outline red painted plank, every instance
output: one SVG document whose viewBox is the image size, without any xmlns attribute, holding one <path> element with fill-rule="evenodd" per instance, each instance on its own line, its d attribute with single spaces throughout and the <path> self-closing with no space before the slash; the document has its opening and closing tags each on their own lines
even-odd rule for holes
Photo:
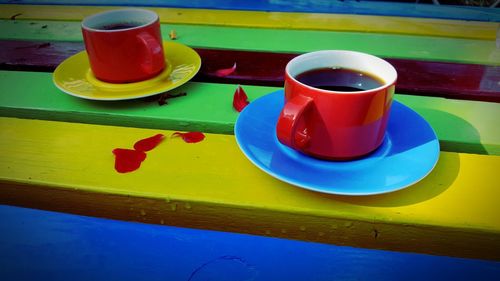
<svg viewBox="0 0 500 281">
<path fill-rule="evenodd" d="M 395 66 L 398 72 L 397 92 L 403 94 L 434 96 L 450 98 L 496 102 L 500 102 L 500 67 L 492 66 L 431 61 L 423 61 L 387 58 L 387 60 Z M 261 85 L 283 87 L 283 75 L 285 66 L 288 61 L 298 54 L 288 53 L 277 53 L 210 49 L 203 49 L 196 49 L 202 59 L 202 68 L 194 80 L 204 82 Z M 0 69 L 9 70 L 32 71 L 53 71 L 58 64 L 68 57 L 84 49 L 83 43 L 67 42 L 0 41 Z M 216 74 L 217 70 L 232 67 L 235 62 L 237 63 L 236 71 L 227 76 L 219 78 Z"/>
</svg>

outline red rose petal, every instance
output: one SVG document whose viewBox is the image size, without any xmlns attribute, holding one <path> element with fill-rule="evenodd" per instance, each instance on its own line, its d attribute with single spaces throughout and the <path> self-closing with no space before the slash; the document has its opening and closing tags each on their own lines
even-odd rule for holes
<svg viewBox="0 0 500 281">
<path fill-rule="evenodd" d="M 203 133 L 199 132 L 188 132 L 184 133 L 178 132 L 176 132 L 172 134 L 172 137 L 180 136 L 186 143 L 196 143 L 202 141 L 205 137 L 205 135 Z"/>
<path fill-rule="evenodd" d="M 113 154 L 115 155 L 115 170 L 120 173 L 125 173 L 134 171 L 138 169 L 143 161 L 146 159 L 146 153 L 142 151 L 127 149 L 118 148 L 113 150 Z"/>
<path fill-rule="evenodd" d="M 144 152 L 149 151 L 153 149 L 160 143 L 161 143 L 164 138 L 164 134 L 157 134 L 157 135 L 147 138 L 137 141 L 134 145 L 134 149 L 138 151 L 142 151 Z"/>
<path fill-rule="evenodd" d="M 236 70 L 236 65 L 237 67 L 236 61 L 233 66 L 231 68 L 221 69 L 217 70 L 215 73 L 216 76 L 219 77 L 223 77 L 227 76 L 231 74 Z"/>
<path fill-rule="evenodd" d="M 235 92 L 233 98 L 233 107 L 239 112 L 241 112 L 249 103 L 248 98 L 245 92 L 241 86 L 238 86 L 238 87 Z"/>
</svg>

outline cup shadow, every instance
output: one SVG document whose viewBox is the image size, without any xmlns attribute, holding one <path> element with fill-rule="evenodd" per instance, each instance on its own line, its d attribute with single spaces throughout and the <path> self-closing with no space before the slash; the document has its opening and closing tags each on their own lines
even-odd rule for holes
<svg viewBox="0 0 500 281">
<path fill-rule="evenodd" d="M 460 169 L 460 159 L 459 154 L 450 152 L 462 152 L 482 154 L 488 154 L 486 150 L 480 143 L 480 135 L 475 127 L 465 120 L 452 114 L 438 110 L 430 109 L 418 109 L 418 112 L 428 120 L 440 120 L 440 122 L 432 125 L 439 137 L 439 132 L 447 132 L 446 140 L 440 140 L 441 150 L 438 162 L 432 172 L 419 182 L 401 190 L 384 194 L 365 196 L 354 196 L 326 195 L 332 199 L 356 205 L 379 207 L 395 207 L 415 204 L 429 200 L 439 195 L 447 190 L 451 186 L 458 176 Z M 460 134 L 467 134 L 469 142 L 460 142 Z"/>
<path fill-rule="evenodd" d="M 429 200 L 439 195 L 447 190 L 457 178 L 460 168 L 460 159 L 457 153 L 441 153 L 438 162 L 432 172 L 419 182 L 401 190 L 384 194 L 365 196 L 360 196 L 356 197 L 352 196 L 343 196 L 333 195 L 332 199 L 356 205 L 370 206 L 375 207 L 393 207 L 411 205 Z"/>
<path fill-rule="evenodd" d="M 479 154 L 490 154 L 481 143 L 481 137 L 477 129 L 471 124 L 465 120 L 455 115 L 435 109 L 417 108 L 418 112 L 423 116 L 429 120 L 440 120 L 440 122 L 436 122 L 432 124 L 439 137 L 440 141 L 441 150 L 444 151 L 461 152 Z M 467 139 L 463 139 L 465 135 Z"/>
</svg>

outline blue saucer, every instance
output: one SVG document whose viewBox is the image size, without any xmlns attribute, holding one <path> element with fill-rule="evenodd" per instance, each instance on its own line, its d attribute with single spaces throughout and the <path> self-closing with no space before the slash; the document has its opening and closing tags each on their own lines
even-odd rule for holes
<svg viewBox="0 0 500 281">
<path fill-rule="evenodd" d="M 327 161 L 310 157 L 281 144 L 276 137 L 275 128 L 277 120 L 284 103 L 283 91 L 279 90 L 251 102 L 240 114 L 235 125 L 235 132 L 236 140 L 240 148 L 250 161 L 265 172 L 278 179 L 296 186 L 315 191 L 332 194 L 347 195 L 371 195 L 392 192 L 414 184 L 429 174 L 436 164 L 439 156 L 439 142 L 433 129 L 423 118 L 411 109 L 396 101 L 393 102 L 387 132 L 383 143 L 376 151 L 361 159 L 350 161 Z"/>
</svg>

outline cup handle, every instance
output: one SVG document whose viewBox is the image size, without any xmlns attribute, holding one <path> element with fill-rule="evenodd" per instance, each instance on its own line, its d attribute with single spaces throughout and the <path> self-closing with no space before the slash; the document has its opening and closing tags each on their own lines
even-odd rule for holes
<svg viewBox="0 0 500 281">
<path fill-rule="evenodd" d="M 308 132 L 307 127 L 303 130 L 298 131 L 298 125 L 303 118 L 304 114 L 313 104 L 313 99 L 302 95 L 298 95 L 287 101 L 279 117 L 276 128 L 277 137 L 280 142 L 290 147 L 300 149 L 306 147 L 310 139 Z"/>
<path fill-rule="evenodd" d="M 145 50 L 145 57 L 141 65 L 144 71 L 148 73 L 152 73 L 155 70 L 156 62 L 163 60 L 163 53 L 162 46 L 155 37 L 146 32 L 142 32 L 137 35 L 138 40 L 143 46 Z"/>
</svg>

